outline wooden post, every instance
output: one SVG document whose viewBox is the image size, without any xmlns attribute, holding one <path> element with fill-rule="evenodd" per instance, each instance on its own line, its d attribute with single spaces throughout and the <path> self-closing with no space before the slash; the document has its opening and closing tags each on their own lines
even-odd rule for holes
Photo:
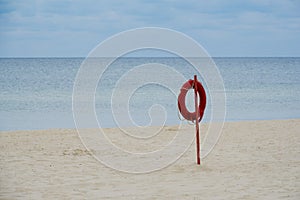
<svg viewBox="0 0 300 200">
<path fill-rule="evenodd" d="M 197 75 L 194 75 L 194 86 L 195 102 L 195 103 L 196 121 L 195 119 L 196 127 L 196 144 L 197 160 L 197 164 L 200 165 L 200 142 L 199 125 L 199 111 L 198 100 L 197 83 L 198 82 L 197 79 Z"/>
</svg>

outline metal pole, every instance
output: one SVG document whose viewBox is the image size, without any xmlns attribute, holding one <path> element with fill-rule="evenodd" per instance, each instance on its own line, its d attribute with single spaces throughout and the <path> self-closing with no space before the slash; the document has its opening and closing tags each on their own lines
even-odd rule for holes
<svg viewBox="0 0 300 200">
<path fill-rule="evenodd" d="M 199 126 L 199 113 L 198 100 L 197 83 L 198 82 L 197 79 L 197 75 L 194 75 L 194 86 L 195 102 L 195 106 L 196 118 L 195 123 L 196 121 L 196 143 L 197 159 L 197 164 L 200 165 L 200 143 Z"/>
</svg>

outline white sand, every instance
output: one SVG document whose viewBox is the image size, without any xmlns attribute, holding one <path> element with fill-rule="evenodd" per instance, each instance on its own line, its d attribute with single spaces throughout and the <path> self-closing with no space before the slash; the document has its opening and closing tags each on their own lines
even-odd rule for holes
<svg viewBox="0 0 300 200">
<path fill-rule="evenodd" d="M 300 119 L 295 120 L 262 121 L 244 122 L 234 122 L 226 123 L 219 141 L 212 152 L 204 160 L 200 167 L 195 164 L 195 144 L 174 164 L 161 170 L 146 174 L 132 174 L 120 172 L 106 167 L 97 161 L 82 145 L 75 130 L 18 131 L 0 133 L 0 199 L 193 199 L 300 199 Z M 167 127 L 164 131 L 164 135 L 167 139 L 173 127 Z M 182 130 L 188 132 L 194 132 L 194 127 L 189 127 Z M 117 133 L 117 129 L 109 129 L 110 133 Z M 133 144 L 128 144 L 129 149 Z"/>
</svg>

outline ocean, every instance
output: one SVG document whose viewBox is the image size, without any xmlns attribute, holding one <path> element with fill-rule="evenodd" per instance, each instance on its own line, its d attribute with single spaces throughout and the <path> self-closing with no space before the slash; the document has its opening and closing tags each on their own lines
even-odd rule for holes
<svg viewBox="0 0 300 200">
<path fill-rule="evenodd" d="M 75 128 L 72 110 L 72 95 L 75 78 L 84 58 L 0 58 L 0 130 L 28 130 L 62 128 Z M 282 119 L 300 118 L 300 58 L 270 57 L 266 58 L 213 58 L 223 79 L 226 97 L 226 112 L 225 121 L 259 120 Z M 95 112 L 101 121 L 101 127 L 117 127 L 113 117 L 111 109 L 111 95 L 117 81 L 129 70 L 136 66 L 148 63 L 160 63 L 175 69 L 181 69 L 181 72 L 186 79 L 193 78 L 193 72 L 187 68 L 180 68 L 185 64 L 182 59 L 172 58 L 136 58 L 124 57 L 114 62 L 99 83 L 95 95 Z M 166 89 L 156 84 L 139 87 L 132 93 L 129 103 L 130 116 L 136 125 L 143 126 L 149 124 L 149 107 L 159 104 L 165 108 L 167 125 L 179 124 L 177 104 L 177 97 L 168 93 Z M 157 76 L 172 82 L 172 76 L 158 71 Z M 131 87 L 135 80 L 130 79 L 122 87 L 126 93 L 126 86 Z M 211 106 L 209 102 L 205 112 L 209 113 Z M 203 121 L 209 120 L 205 113 Z M 192 98 L 191 93 L 187 98 Z"/>
</svg>

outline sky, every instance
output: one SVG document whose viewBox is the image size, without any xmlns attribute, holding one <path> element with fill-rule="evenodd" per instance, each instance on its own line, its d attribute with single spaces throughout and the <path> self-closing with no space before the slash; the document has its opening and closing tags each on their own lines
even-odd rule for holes
<svg viewBox="0 0 300 200">
<path fill-rule="evenodd" d="M 172 29 L 183 33 L 191 37 L 204 47 L 211 56 L 220 57 L 241 57 L 245 56 L 252 57 L 300 56 L 300 0 L 183 0 L 155 0 L 149 1 L 141 0 L 21 0 L 0 0 L 0 57 L 85 57 L 96 46 L 101 42 L 111 36 L 125 30 L 144 27 L 159 27 Z"/>
</svg>

